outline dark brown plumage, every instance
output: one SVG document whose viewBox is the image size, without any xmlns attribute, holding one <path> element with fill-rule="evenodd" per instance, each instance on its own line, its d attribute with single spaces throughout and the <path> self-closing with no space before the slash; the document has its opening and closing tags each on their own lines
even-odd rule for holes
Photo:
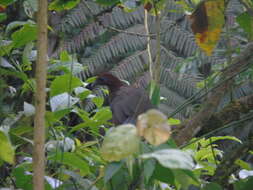
<svg viewBox="0 0 253 190">
<path fill-rule="evenodd" d="M 113 116 L 112 121 L 115 125 L 117 125 L 125 123 L 131 123 L 135 124 L 138 115 L 154 107 L 151 103 L 147 94 L 144 89 L 140 88 L 137 88 L 133 86 L 129 86 L 124 82 L 120 80 L 116 77 L 109 73 L 104 73 L 99 75 L 95 82 L 89 87 L 93 87 L 96 85 L 105 85 L 108 87 L 109 91 L 109 103 L 112 113 Z"/>
</svg>

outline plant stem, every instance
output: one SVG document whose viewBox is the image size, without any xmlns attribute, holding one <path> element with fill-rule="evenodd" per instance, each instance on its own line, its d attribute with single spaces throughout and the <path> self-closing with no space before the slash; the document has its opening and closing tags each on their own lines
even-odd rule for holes
<svg viewBox="0 0 253 190">
<path fill-rule="evenodd" d="M 44 190 L 45 160 L 44 146 L 45 136 L 45 117 L 46 97 L 46 93 L 45 88 L 46 90 L 47 66 L 47 12 L 48 2 L 44 0 L 39 0 L 38 17 L 37 23 L 38 27 L 38 38 L 37 45 L 38 55 L 36 65 L 35 77 L 36 77 L 35 105 L 36 111 L 34 121 L 34 138 L 33 161 L 33 173 L 34 171 L 33 180 L 33 189 L 38 190 Z"/>
</svg>

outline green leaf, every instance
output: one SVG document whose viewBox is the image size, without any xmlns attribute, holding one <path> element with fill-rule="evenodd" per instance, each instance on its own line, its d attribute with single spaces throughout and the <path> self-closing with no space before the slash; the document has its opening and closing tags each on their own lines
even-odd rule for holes
<svg viewBox="0 0 253 190">
<path fill-rule="evenodd" d="M 55 0 L 49 4 L 49 10 L 61 11 L 65 10 L 69 10 L 75 7 L 80 1 L 81 0 L 67 0 L 69 1 L 63 0 Z"/>
<path fill-rule="evenodd" d="M 12 49 L 14 45 L 12 41 L 0 41 L 0 56 L 5 56 L 3 55 L 9 54 Z"/>
<path fill-rule="evenodd" d="M 87 83 L 91 83 L 95 82 L 96 78 L 97 79 L 96 75 L 95 77 L 91 77 L 86 80 L 85 82 Z"/>
<path fill-rule="evenodd" d="M 60 57 L 60 61 L 63 62 L 67 62 L 71 61 L 71 57 L 66 50 L 65 50 L 61 52 Z"/>
<path fill-rule="evenodd" d="M 1 0 L 0 5 L 3 6 L 7 6 L 15 2 L 17 0 Z"/>
<path fill-rule="evenodd" d="M 89 166 L 87 162 L 83 159 L 74 153 L 68 152 L 63 152 L 65 153 L 59 152 L 58 153 L 52 156 L 49 156 L 48 159 L 51 160 L 55 161 L 59 163 L 61 163 L 74 168 L 80 170 L 81 175 L 86 175 L 90 173 L 89 168 Z"/>
<path fill-rule="evenodd" d="M 235 162 L 235 164 L 239 165 L 242 169 L 251 170 L 250 164 L 240 159 L 237 159 Z"/>
<path fill-rule="evenodd" d="M 0 75 L 13 76 L 13 77 L 22 79 L 24 81 L 28 80 L 28 79 L 27 75 L 23 72 L 19 72 L 11 70 L 4 69 L 0 68 Z"/>
<path fill-rule="evenodd" d="M 252 190 L 253 184 L 253 176 L 252 176 L 250 177 L 249 177 L 243 180 L 237 181 L 236 181 L 234 185 L 235 189 L 236 190 Z"/>
<path fill-rule="evenodd" d="M 14 21 L 10 23 L 9 23 L 6 28 L 5 33 L 8 35 L 10 31 L 22 26 L 23 26 L 28 23 L 25 21 Z"/>
<path fill-rule="evenodd" d="M 33 48 L 34 44 L 31 42 L 27 44 L 26 45 L 23 52 L 22 59 L 22 67 L 23 71 L 27 71 L 32 70 L 32 66 L 31 68 L 32 63 L 29 59 L 29 57 Z"/>
<path fill-rule="evenodd" d="M 93 100 L 92 101 L 97 107 L 98 108 L 102 107 L 102 106 L 104 102 L 104 98 L 102 97 L 95 97 L 91 99 Z"/>
<path fill-rule="evenodd" d="M 109 107 L 104 107 L 100 108 L 92 118 L 93 120 L 98 121 L 107 121 L 111 119 L 112 117 L 112 113 Z"/>
<path fill-rule="evenodd" d="M 11 36 L 12 39 L 14 44 L 14 47 L 18 48 L 23 46 L 30 42 L 36 40 L 37 36 L 37 26 L 34 24 L 25 24 L 21 29 L 13 33 Z"/>
<path fill-rule="evenodd" d="M 175 183 L 175 177 L 171 169 L 164 167 L 158 163 L 155 165 L 155 169 L 154 172 L 152 176 L 152 179 L 155 179 L 171 185 L 174 185 Z"/>
<path fill-rule="evenodd" d="M 236 19 L 239 24 L 244 30 L 244 31 L 248 33 L 250 37 L 250 39 L 253 39 L 253 17 L 247 12 L 245 12 L 243 13 L 236 17 L 238 18 Z"/>
<path fill-rule="evenodd" d="M 96 0 L 96 2 L 102 5 L 110 6 L 114 5 L 121 2 L 119 1 L 121 0 Z"/>
<path fill-rule="evenodd" d="M 160 101 L 160 86 L 153 81 L 152 80 L 149 86 L 150 86 L 150 99 L 152 104 L 155 105 L 159 105 Z"/>
<path fill-rule="evenodd" d="M 0 13 L 0 23 L 5 20 L 7 19 L 7 17 L 6 13 Z"/>
<path fill-rule="evenodd" d="M 177 125 L 181 124 L 181 121 L 177 119 L 173 118 L 169 118 L 168 121 L 169 125 Z"/>
<path fill-rule="evenodd" d="M 7 135 L 3 130 L 0 130 L 0 159 L 1 159 L 11 164 L 15 163 L 14 162 L 14 148 L 12 146 L 8 136 Z"/>
<path fill-rule="evenodd" d="M 199 183 L 198 180 L 194 175 L 192 172 L 193 171 L 178 169 L 174 170 L 172 170 L 173 173 L 175 177 L 175 185 L 177 188 L 175 189 L 189 189 L 187 188 L 191 185 L 197 185 L 198 187 Z"/>
<path fill-rule="evenodd" d="M 223 190 L 223 189 L 219 184 L 215 183 L 212 182 L 212 183 L 207 184 L 204 188 L 200 189 L 203 190 Z"/>
<path fill-rule="evenodd" d="M 152 153 L 149 153 L 141 155 L 141 158 L 144 159 L 149 159 L 153 158 L 155 159 L 164 167 L 176 169 L 183 169 L 192 170 L 194 166 L 194 163 L 191 154 L 188 153 L 177 149 L 162 149 L 164 150 L 159 150 Z"/>
<path fill-rule="evenodd" d="M 50 86 L 50 97 L 52 97 L 65 92 L 70 92 L 75 88 L 82 85 L 82 81 L 78 78 L 70 74 L 64 74 L 66 75 L 57 76 L 52 82 Z"/>
<path fill-rule="evenodd" d="M 123 162 L 121 161 L 119 162 L 114 162 L 110 163 L 106 166 L 104 178 L 104 183 L 107 183 L 120 169 L 123 165 Z"/>
<path fill-rule="evenodd" d="M 27 189 L 25 190 L 30 190 L 34 189 L 32 187 L 32 175 L 26 175 L 25 173 L 25 169 L 22 167 L 18 167 L 13 170 L 13 174 L 16 179 L 15 181 L 18 188 Z"/>
<path fill-rule="evenodd" d="M 155 160 L 151 160 L 151 159 L 149 160 L 145 160 L 143 166 L 144 167 L 143 171 L 144 175 L 145 183 L 148 184 L 149 180 L 152 176 L 154 172 L 156 167 L 155 168 L 156 164 Z"/>
<path fill-rule="evenodd" d="M 216 137 L 211 137 L 212 142 L 213 142 L 220 140 L 232 140 L 242 144 L 242 141 L 239 139 L 233 136 L 214 136 Z"/>
</svg>

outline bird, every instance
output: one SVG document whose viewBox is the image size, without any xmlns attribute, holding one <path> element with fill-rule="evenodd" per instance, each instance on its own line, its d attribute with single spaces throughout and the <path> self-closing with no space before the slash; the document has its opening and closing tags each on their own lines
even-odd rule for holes
<svg viewBox="0 0 253 190">
<path fill-rule="evenodd" d="M 91 83 L 86 87 L 89 89 L 93 89 L 95 86 L 100 85 L 107 86 L 109 91 L 109 105 L 112 112 L 112 123 L 116 125 L 127 124 L 127 123 L 136 124 L 137 119 L 138 115 L 143 113 L 150 109 L 155 108 L 155 107 L 151 102 L 148 95 L 145 90 L 146 89 L 136 87 L 128 84 L 110 73 L 108 72 L 99 74 L 95 82 Z"/>
</svg>

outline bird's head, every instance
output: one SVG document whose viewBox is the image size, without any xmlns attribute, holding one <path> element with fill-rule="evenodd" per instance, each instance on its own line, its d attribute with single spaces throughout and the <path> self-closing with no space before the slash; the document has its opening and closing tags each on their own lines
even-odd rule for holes
<svg viewBox="0 0 253 190">
<path fill-rule="evenodd" d="M 93 89 L 95 86 L 100 85 L 104 85 L 108 87 L 111 92 L 116 90 L 120 88 L 120 87 L 125 85 L 126 84 L 115 76 L 109 73 L 103 73 L 99 75 L 98 76 L 94 83 L 89 84 L 87 87 L 89 89 Z"/>
</svg>

